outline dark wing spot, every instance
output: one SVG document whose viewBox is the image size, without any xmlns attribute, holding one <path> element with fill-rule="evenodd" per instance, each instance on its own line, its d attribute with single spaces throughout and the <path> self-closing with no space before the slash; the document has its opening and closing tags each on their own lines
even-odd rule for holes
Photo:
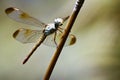
<svg viewBox="0 0 120 80">
<path fill-rule="evenodd" d="M 20 30 L 15 31 L 13 34 L 13 36 L 15 39 L 18 34 L 19 34 Z"/>
<path fill-rule="evenodd" d="M 69 44 L 72 45 L 76 42 L 76 37 L 73 35 L 71 35 L 71 40 Z"/>
<path fill-rule="evenodd" d="M 9 14 L 15 10 L 13 7 L 9 7 L 11 8 L 7 8 L 5 11 L 6 14 Z"/>
<path fill-rule="evenodd" d="M 27 15 L 29 14 L 23 13 L 19 16 L 22 18 L 29 18 L 31 16 Z"/>
</svg>

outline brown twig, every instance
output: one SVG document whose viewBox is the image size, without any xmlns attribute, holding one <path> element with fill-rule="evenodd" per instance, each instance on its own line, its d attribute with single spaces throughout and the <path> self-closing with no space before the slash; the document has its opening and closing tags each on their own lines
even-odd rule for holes
<svg viewBox="0 0 120 80">
<path fill-rule="evenodd" d="M 84 0 L 77 0 L 72 13 L 69 20 L 64 32 L 63 33 L 62 39 L 61 39 L 60 43 L 59 43 L 57 48 L 51 61 L 49 65 L 43 80 L 49 80 L 49 79 L 54 68 L 60 54 L 64 45 L 67 38 L 73 25 L 78 14 L 84 2 Z"/>
</svg>

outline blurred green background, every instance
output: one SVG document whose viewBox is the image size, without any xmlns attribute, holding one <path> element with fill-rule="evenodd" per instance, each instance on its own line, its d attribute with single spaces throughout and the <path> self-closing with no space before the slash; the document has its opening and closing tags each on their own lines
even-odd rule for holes
<svg viewBox="0 0 120 80">
<path fill-rule="evenodd" d="M 50 80 L 120 80 L 120 0 L 85 0 L 85 2 L 80 12 L 72 29 L 71 33 L 75 35 L 77 37 L 77 41 L 74 45 L 69 47 L 65 47 L 62 52 L 53 72 Z M 4 10 L 9 7 L 15 7 L 19 8 L 28 13 L 32 16 L 42 21 L 47 23 L 51 22 L 57 17 L 66 16 L 71 14 L 72 10 L 73 7 L 76 0 L 22 0 L 0 0 L 0 80 L 42 80 L 48 65 L 50 61 L 55 50 L 55 48 L 50 47 L 43 45 L 41 45 L 27 63 L 28 64 L 22 65 L 22 61 L 32 48 L 35 44 L 23 44 L 13 39 L 12 35 L 14 31 L 20 28 L 40 29 L 35 27 L 16 22 L 12 20 L 5 14 Z"/>
</svg>

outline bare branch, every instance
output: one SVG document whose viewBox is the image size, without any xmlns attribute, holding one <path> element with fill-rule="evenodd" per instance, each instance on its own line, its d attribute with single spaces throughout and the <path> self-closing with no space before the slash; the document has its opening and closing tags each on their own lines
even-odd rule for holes
<svg viewBox="0 0 120 80">
<path fill-rule="evenodd" d="M 43 80 L 49 80 L 49 79 L 54 68 L 57 61 L 62 50 L 66 40 L 69 34 L 72 27 L 79 12 L 84 2 L 84 0 L 77 0 L 72 13 L 69 20 L 67 25 L 63 33 L 62 39 L 61 39 L 60 43 L 59 43 L 57 48 L 51 61 L 49 65 Z"/>
</svg>

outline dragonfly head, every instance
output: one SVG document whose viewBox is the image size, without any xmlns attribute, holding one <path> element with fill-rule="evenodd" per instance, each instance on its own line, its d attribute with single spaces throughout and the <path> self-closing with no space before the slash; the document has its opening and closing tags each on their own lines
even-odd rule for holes
<svg viewBox="0 0 120 80">
<path fill-rule="evenodd" d="M 63 19 L 61 18 L 56 18 L 54 21 L 56 27 L 64 25 L 63 24 Z"/>
</svg>

